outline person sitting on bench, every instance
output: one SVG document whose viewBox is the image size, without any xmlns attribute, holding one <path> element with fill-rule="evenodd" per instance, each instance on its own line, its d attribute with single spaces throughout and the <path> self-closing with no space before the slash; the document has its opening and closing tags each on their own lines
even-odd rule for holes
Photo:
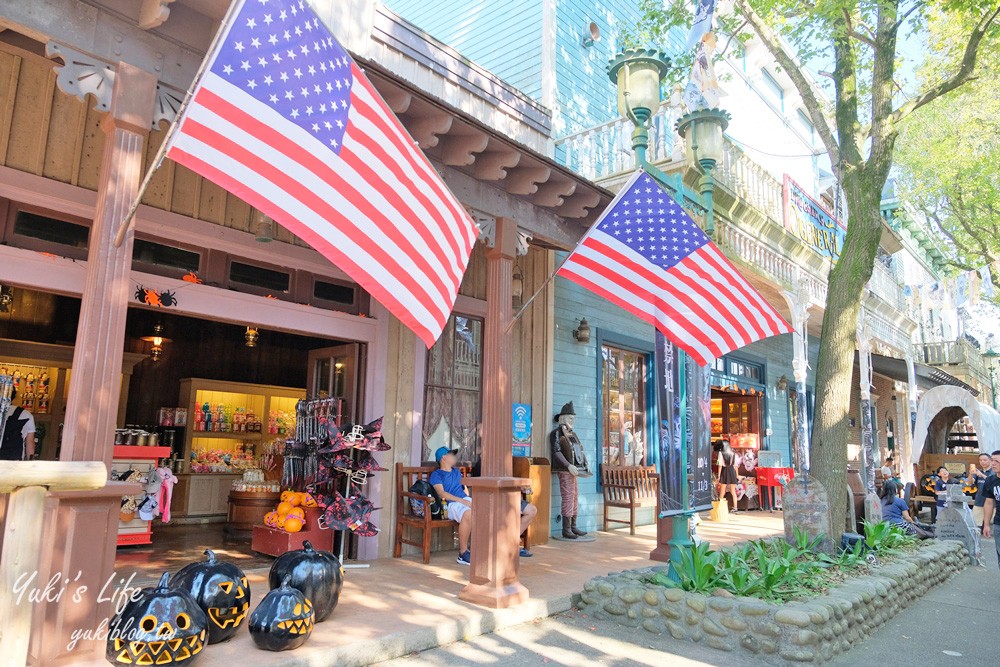
<svg viewBox="0 0 1000 667">
<path fill-rule="evenodd" d="M 519 535 L 523 535 L 536 516 L 538 511 L 536 506 L 526 500 L 522 497 L 520 504 L 520 522 Z M 481 459 L 478 459 L 472 469 L 471 474 L 472 478 L 481 476 Z M 522 547 L 519 552 L 520 557 L 532 557 L 534 554 L 527 549 Z M 522 492 L 531 493 L 530 487 L 522 488 Z"/>
</svg>

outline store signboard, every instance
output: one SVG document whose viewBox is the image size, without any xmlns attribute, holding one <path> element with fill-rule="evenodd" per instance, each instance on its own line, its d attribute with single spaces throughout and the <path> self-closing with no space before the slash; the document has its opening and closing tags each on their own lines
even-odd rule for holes
<svg viewBox="0 0 1000 667">
<path fill-rule="evenodd" d="M 783 190 L 785 227 L 815 251 L 835 262 L 840 256 L 846 234 L 846 226 L 830 214 L 824 207 L 809 196 L 802 188 L 786 175 Z"/>
<path fill-rule="evenodd" d="M 530 449 L 532 425 L 532 418 L 531 405 L 520 403 L 512 403 L 512 443 L 514 456 L 530 456 Z"/>
<path fill-rule="evenodd" d="M 661 517 L 668 517 L 689 510 L 700 511 L 710 509 L 712 500 L 711 450 L 710 366 L 701 367 L 693 363 L 679 364 L 678 349 L 657 330 L 655 356 L 659 429 L 661 496 Z M 687 507 L 684 506 L 681 487 L 682 475 L 687 476 L 689 494 Z M 687 452 L 687 470 L 682 469 L 682 446 Z"/>
</svg>

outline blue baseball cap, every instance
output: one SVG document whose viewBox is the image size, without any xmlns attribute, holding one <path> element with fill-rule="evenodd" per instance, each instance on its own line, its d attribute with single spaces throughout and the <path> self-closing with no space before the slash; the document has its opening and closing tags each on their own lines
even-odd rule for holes
<svg viewBox="0 0 1000 667">
<path fill-rule="evenodd" d="M 458 455 L 458 449 L 451 449 L 443 446 L 438 448 L 435 452 L 435 459 L 437 463 L 440 463 L 441 459 L 446 455 L 450 453 Z"/>
</svg>

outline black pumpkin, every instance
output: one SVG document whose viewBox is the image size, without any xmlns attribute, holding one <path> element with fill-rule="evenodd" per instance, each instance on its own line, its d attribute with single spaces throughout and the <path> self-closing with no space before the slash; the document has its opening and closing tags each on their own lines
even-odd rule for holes
<svg viewBox="0 0 1000 667">
<path fill-rule="evenodd" d="M 215 553 L 210 549 L 205 549 L 206 561 L 187 565 L 177 572 L 170 583 L 172 588 L 185 591 L 196 601 L 208 617 L 208 644 L 214 644 L 230 639 L 234 635 L 249 613 L 251 591 L 246 576 L 240 568 L 230 563 L 217 561 Z"/>
<path fill-rule="evenodd" d="M 204 649 L 207 632 L 207 616 L 188 593 L 170 588 L 168 584 L 169 575 L 164 573 L 156 587 L 143 589 L 110 622 L 106 651 L 106 659 L 114 665 L 167 665 L 192 661 Z"/>
<path fill-rule="evenodd" d="M 289 579 L 286 575 L 280 586 L 270 591 L 254 610 L 250 617 L 249 626 L 250 635 L 258 648 L 271 651 L 278 651 L 294 649 L 305 643 L 314 628 L 315 614 L 312 603 L 297 589 L 289 585 Z"/>
<path fill-rule="evenodd" d="M 325 621 L 337 606 L 343 583 L 343 572 L 340 562 L 335 555 L 327 551 L 316 551 L 307 539 L 303 544 L 303 549 L 287 552 L 275 560 L 270 569 L 269 580 L 270 587 L 275 589 L 286 577 L 290 577 L 290 586 L 299 590 L 311 601 L 315 609 L 317 623 Z"/>
</svg>

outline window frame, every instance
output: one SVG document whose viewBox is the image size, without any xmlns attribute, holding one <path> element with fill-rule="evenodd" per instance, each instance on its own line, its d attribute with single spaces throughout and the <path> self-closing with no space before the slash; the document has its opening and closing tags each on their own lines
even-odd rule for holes
<svg viewBox="0 0 1000 667">
<path fill-rule="evenodd" d="M 596 385 L 595 403 L 595 416 L 594 431 L 596 435 L 592 451 L 588 453 L 588 458 L 604 465 L 604 445 L 603 441 L 604 423 L 604 366 L 602 348 L 607 345 L 644 356 L 646 361 L 645 374 L 645 423 L 642 433 L 645 444 L 647 466 L 657 465 L 659 461 L 659 432 L 656 426 L 659 418 L 656 400 L 656 385 L 655 350 L 651 341 L 647 341 L 608 331 L 596 327 L 596 337 L 597 352 L 595 361 Z"/>
</svg>

